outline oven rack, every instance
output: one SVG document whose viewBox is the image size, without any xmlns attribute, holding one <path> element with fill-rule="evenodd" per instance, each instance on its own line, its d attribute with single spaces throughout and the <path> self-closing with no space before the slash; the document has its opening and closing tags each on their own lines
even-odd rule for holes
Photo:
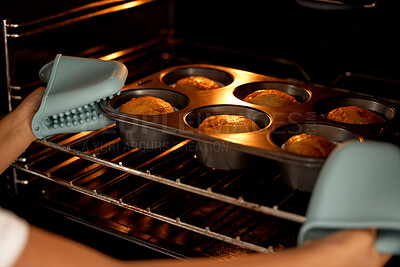
<svg viewBox="0 0 400 267">
<path fill-rule="evenodd" d="M 234 238 L 221 234 L 212 231 L 207 227 L 203 229 L 193 225 L 180 221 L 179 217 L 175 219 L 164 216 L 153 212 L 149 208 L 148 210 L 144 210 L 123 202 L 123 201 L 114 199 L 97 193 L 94 191 L 90 191 L 78 188 L 67 183 L 60 181 L 53 177 L 43 174 L 37 172 L 23 166 L 17 164 L 13 164 L 13 167 L 28 173 L 35 175 L 39 177 L 69 188 L 75 191 L 89 196 L 109 203 L 135 212 L 140 214 L 145 215 L 182 228 L 216 239 L 235 245 L 252 250 L 257 252 L 266 253 L 272 252 L 274 251 L 272 246 L 265 248 L 251 243 L 245 242 L 240 240 L 240 236 L 237 236 Z"/>
<path fill-rule="evenodd" d="M 275 217 L 297 223 L 302 223 L 306 220 L 304 216 L 289 211 L 281 210 L 280 206 L 297 192 L 290 189 L 277 199 L 275 205 L 269 206 L 246 200 L 242 196 L 236 197 L 214 191 L 212 185 L 205 188 L 197 187 L 193 185 L 183 183 L 179 177 L 175 179 L 169 179 L 161 175 L 152 173 L 152 168 L 142 169 L 125 166 L 123 162 L 118 160 L 111 160 L 102 158 L 99 154 L 107 150 L 113 149 L 113 145 L 120 143 L 120 139 L 115 134 L 111 141 L 103 143 L 97 147 L 92 149 L 76 149 L 75 147 L 85 144 L 97 136 L 109 132 L 113 135 L 114 125 L 101 130 L 89 132 L 85 132 L 70 136 L 61 140 L 38 140 L 34 143 L 42 148 L 33 154 L 40 160 L 30 160 L 30 154 L 19 163 L 14 163 L 13 166 L 17 169 L 83 194 L 112 204 L 171 224 L 203 235 L 235 245 L 255 251 L 267 253 L 273 251 L 272 246 L 262 246 L 241 240 L 240 235 L 234 236 L 230 236 L 216 232 L 214 232 L 209 226 L 201 227 L 182 221 L 180 217 L 169 217 L 153 211 L 151 207 L 146 208 L 138 207 L 126 202 L 123 197 L 119 198 L 102 193 L 107 185 L 113 183 L 112 181 L 104 186 L 97 188 L 85 188 L 77 184 L 78 178 L 69 181 L 58 177 L 53 173 L 61 166 L 68 166 L 68 161 L 80 159 L 88 161 L 103 167 L 119 171 L 127 174 L 136 176 L 177 189 L 182 190 L 208 198 L 266 215 Z M 44 171 L 34 165 L 45 157 L 45 153 L 50 153 L 50 159 L 52 151 L 57 151 L 73 157 Z M 155 162 L 178 149 L 190 144 L 190 140 L 180 140 L 177 144 L 170 148 L 164 151 L 160 151 L 156 156 L 146 162 Z M 24 185 L 29 184 L 29 180 L 22 180 L 17 178 L 17 183 Z M 126 154 L 132 153 L 138 149 L 127 150 Z"/>
<path fill-rule="evenodd" d="M 14 23 L 7 20 L 3 20 L 3 26 L 6 30 L 4 34 L 5 37 L 14 38 L 19 38 L 44 32 L 77 23 L 92 18 L 137 7 L 157 0 L 144 0 L 140 1 L 120 0 L 103 0 L 67 9 L 51 15 L 44 15 L 31 19 L 31 20 Z"/>
</svg>

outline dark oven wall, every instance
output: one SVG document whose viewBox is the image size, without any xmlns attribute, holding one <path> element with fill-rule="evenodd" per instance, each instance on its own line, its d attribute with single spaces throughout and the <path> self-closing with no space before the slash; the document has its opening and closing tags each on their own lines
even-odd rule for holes
<svg viewBox="0 0 400 267">
<path fill-rule="evenodd" d="M 334 11 L 330 10 L 320 10 L 303 7 L 293 0 L 236 2 L 232 1 L 201 1 L 192 6 L 191 1 L 177 0 L 175 17 L 176 37 L 187 41 L 215 46 L 220 46 L 221 50 L 227 50 L 231 49 L 240 51 L 236 57 L 231 58 L 230 66 L 266 74 L 278 75 L 274 66 L 270 68 L 258 59 L 271 57 L 295 62 L 304 68 L 312 82 L 327 85 L 334 85 L 373 94 L 379 91 L 380 96 L 399 100 L 396 91 L 399 85 L 400 52 L 399 54 L 400 41 L 397 35 L 400 24 L 400 18 L 396 14 L 399 9 L 400 1 L 377 1 L 376 7 Z M 253 56 L 253 61 L 246 61 L 240 57 L 245 54 Z"/>
<path fill-rule="evenodd" d="M 43 65 L 55 58 L 58 53 L 69 56 L 76 56 L 120 60 L 123 64 L 129 61 L 135 63 L 127 65 L 130 75 L 141 72 L 145 68 L 153 65 L 153 61 L 158 61 L 161 57 L 154 51 L 164 44 L 168 34 L 170 6 L 168 0 L 160 0 L 129 1 L 123 0 L 111 1 L 107 0 L 97 1 L 93 0 L 77 1 L 37 1 L 33 6 L 26 0 L 2 1 L 0 15 L 2 22 L 2 38 L 0 54 L 2 62 L 0 66 L 1 76 L 0 84 L 2 113 L 8 112 L 5 93 L 8 81 L 11 88 L 13 108 L 33 89 L 44 84 L 40 82 L 38 72 Z M 141 53 L 151 55 L 152 51 L 155 57 L 144 62 L 140 61 Z M 6 58 L 8 59 L 9 77 L 6 76 Z"/>
</svg>

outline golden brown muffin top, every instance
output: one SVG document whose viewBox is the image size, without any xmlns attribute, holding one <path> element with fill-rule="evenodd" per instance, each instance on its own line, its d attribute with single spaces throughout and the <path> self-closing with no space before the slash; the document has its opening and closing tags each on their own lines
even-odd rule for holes
<svg viewBox="0 0 400 267">
<path fill-rule="evenodd" d="M 265 89 L 261 90 L 258 90 L 251 93 L 244 98 L 243 101 L 259 105 L 271 107 L 279 107 L 291 105 L 298 104 L 298 103 L 294 97 L 281 91 L 272 89 Z"/>
<path fill-rule="evenodd" d="M 158 115 L 170 113 L 174 112 L 173 106 L 167 102 L 162 99 L 150 96 L 142 96 L 144 97 L 133 98 L 124 104 L 120 106 L 120 111 L 122 112 L 139 115 Z"/>
<path fill-rule="evenodd" d="M 208 90 L 217 89 L 221 87 L 214 81 L 208 78 L 200 76 L 188 76 L 177 81 L 175 87 L 176 88 L 180 89 L 199 90 Z"/>
<path fill-rule="evenodd" d="M 327 157 L 336 146 L 336 145 L 329 140 L 321 136 L 312 134 L 308 134 L 302 133 L 302 134 L 291 136 L 286 142 L 284 148 L 287 151 L 296 154 L 313 157 Z"/>
<path fill-rule="evenodd" d="M 383 118 L 371 111 L 357 106 L 345 106 L 347 107 L 342 107 L 335 109 L 331 111 L 326 115 L 327 119 L 339 122 L 351 124 L 371 124 L 384 122 Z"/>
<path fill-rule="evenodd" d="M 254 121 L 243 116 L 233 115 L 216 115 L 207 117 L 199 126 L 198 131 L 205 133 L 223 133 L 227 134 L 236 133 L 241 133 L 255 131 L 259 129 L 258 125 Z"/>
</svg>

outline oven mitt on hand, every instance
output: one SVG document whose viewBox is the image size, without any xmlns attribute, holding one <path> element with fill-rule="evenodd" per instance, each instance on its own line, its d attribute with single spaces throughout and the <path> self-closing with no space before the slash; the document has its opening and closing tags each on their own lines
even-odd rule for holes
<svg viewBox="0 0 400 267">
<path fill-rule="evenodd" d="M 115 61 L 106 61 L 97 59 L 63 56 L 59 53 L 54 60 L 43 66 L 39 73 L 40 79 L 48 84 L 42 99 L 40 107 L 33 119 L 31 124 L 32 130 L 35 136 L 40 139 L 62 133 L 75 133 L 83 131 L 94 130 L 100 129 L 113 123 L 113 121 L 105 117 L 100 111 L 98 107 L 99 102 L 120 93 L 127 77 L 127 68 L 122 63 Z"/>
<path fill-rule="evenodd" d="M 307 220 L 301 227 L 298 238 L 298 245 L 307 240 L 320 238 L 334 231 L 342 229 L 358 229 L 377 228 L 376 244 L 378 252 L 400 255 L 400 148 L 392 144 L 373 141 L 366 141 L 362 143 L 357 142 L 344 144 L 336 149 L 328 158 L 320 173 L 309 204 L 306 216 Z"/>
</svg>

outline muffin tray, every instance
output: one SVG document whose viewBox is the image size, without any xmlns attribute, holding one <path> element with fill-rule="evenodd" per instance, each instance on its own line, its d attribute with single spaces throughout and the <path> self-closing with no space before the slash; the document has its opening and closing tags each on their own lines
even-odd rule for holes
<svg viewBox="0 0 400 267">
<path fill-rule="evenodd" d="M 126 86 L 120 95 L 100 103 L 100 110 L 109 118 L 117 121 L 119 132 L 123 141 L 130 145 L 148 149 L 161 147 L 168 144 L 174 135 L 196 141 L 196 152 L 205 165 L 224 169 L 240 168 L 247 156 L 261 157 L 304 168 L 320 168 L 326 159 L 298 155 L 286 152 L 282 146 L 290 136 L 302 133 L 318 134 L 338 144 L 348 140 L 381 139 L 399 121 L 395 106 L 367 97 L 319 87 L 295 81 L 291 81 L 226 67 L 206 64 L 194 64 L 170 67 Z M 216 134 L 206 135 L 198 132 L 197 127 L 206 117 L 219 114 L 243 115 L 255 121 L 261 130 L 236 134 Z M 325 114 L 335 108 L 348 105 L 356 105 L 371 110 L 384 118 L 385 122 L 377 124 L 363 125 L 354 125 L 335 122 L 326 119 Z M 162 115 L 136 115 L 123 113 L 118 110 L 119 106 L 131 99 L 140 96 L 154 96 L 165 100 L 173 106 L 176 112 Z M 268 107 L 251 104 L 243 101 L 246 95 L 261 89 L 277 89 L 295 97 L 299 104 L 283 107 Z M 176 81 L 187 76 L 202 76 L 214 80 L 223 87 L 218 89 L 208 90 L 191 90 L 174 88 Z M 229 166 L 219 163 L 228 157 L 237 161 Z"/>
</svg>

